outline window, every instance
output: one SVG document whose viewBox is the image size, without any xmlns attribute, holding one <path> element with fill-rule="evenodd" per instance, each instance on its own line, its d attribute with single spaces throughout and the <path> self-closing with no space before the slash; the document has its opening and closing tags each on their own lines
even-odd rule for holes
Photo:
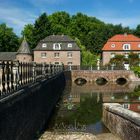
<svg viewBox="0 0 140 140">
<path fill-rule="evenodd" d="M 123 46 L 123 50 L 130 50 L 131 47 L 130 44 L 124 44 Z"/>
<path fill-rule="evenodd" d="M 41 58 L 46 58 L 47 54 L 45 53 L 41 53 Z"/>
<path fill-rule="evenodd" d="M 59 65 L 59 62 L 56 62 L 53 64 L 58 65 Z"/>
<path fill-rule="evenodd" d="M 130 108 L 130 104 L 126 104 L 128 103 L 124 104 L 123 103 L 123 107 L 126 109 L 129 109 Z"/>
<path fill-rule="evenodd" d="M 60 50 L 61 48 L 61 44 L 60 43 L 57 43 L 53 44 L 53 49 L 56 50 Z"/>
<path fill-rule="evenodd" d="M 138 58 L 140 58 L 140 53 L 138 53 Z"/>
<path fill-rule="evenodd" d="M 42 48 L 46 48 L 47 46 L 46 42 L 45 44 L 44 42 L 42 45 Z"/>
<path fill-rule="evenodd" d="M 67 52 L 67 56 L 68 58 L 72 58 L 72 52 Z"/>
<path fill-rule="evenodd" d="M 57 58 L 59 58 L 60 54 L 57 52 L 58 53 L 54 53 L 54 57 Z"/>
<path fill-rule="evenodd" d="M 111 47 L 114 48 L 115 48 L 115 44 L 112 44 Z"/>
<path fill-rule="evenodd" d="M 71 48 L 72 46 L 72 44 L 70 42 L 68 45 L 68 48 Z"/>
<path fill-rule="evenodd" d="M 111 58 L 114 58 L 115 57 L 115 53 L 111 53 Z"/>
<path fill-rule="evenodd" d="M 68 62 L 67 65 L 72 65 L 72 62 Z"/>
<path fill-rule="evenodd" d="M 124 56 L 125 58 L 129 58 L 129 54 L 127 53 L 125 53 Z"/>
<path fill-rule="evenodd" d="M 138 48 L 140 48 L 140 44 L 138 44 Z"/>
</svg>

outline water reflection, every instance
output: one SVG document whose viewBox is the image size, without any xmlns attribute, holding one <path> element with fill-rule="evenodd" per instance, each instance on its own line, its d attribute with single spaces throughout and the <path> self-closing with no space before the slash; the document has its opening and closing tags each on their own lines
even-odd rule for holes
<svg viewBox="0 0 140 140">
<path fill-rule="evenodd" d="M 73 82 L 71 85 L 69 83 L 66 87 L 62 101 L 59 103 L 59 107 L 56 114 L 55 115 L 52 122 L 49 127 L 50 130 L 62 131 L 79 131 L 90 132 L 94 134 L 103 133 L 108 131 L 104 126 L 101 121 L 102 115 L 102 103 L 110 102 L 121 103 L 124 107 L 125 108 L 132 110 L 136 112 L 140 112 L 140 84 L 136 82 L 137 83 L 128 83 L 124 85 L 120 85 L 116 84 L 108 83 L 104 85 L 97 85 L 96 83 L 88 84 L 81 86 L 75 85 L 77 84 Z M 73 126 L 78 125 L 75 127 Z"/>
</svg>

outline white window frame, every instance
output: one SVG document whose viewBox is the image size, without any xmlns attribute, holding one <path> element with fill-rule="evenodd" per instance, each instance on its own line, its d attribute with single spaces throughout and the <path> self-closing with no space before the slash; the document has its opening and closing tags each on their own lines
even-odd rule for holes
<svg viewBox="0 0 140 140">
<path fill-rule="evenodd" d="M 45 52 L 41 52 L 41 58 L 47 58 L 47 53 Z M 44 54 L 46 55 L 43 55 Z"/>
<path fill-rule="evenodd" d="M 47 46 L 46 42 L 45 44 L 44 42 L 42 45 L 42 48 L 46 48 Z"/>
<path fill-rule="evenodd" d="M 72 48 L 72 43 L 68 43 L 68 48 Z"/>
<path fill-rule="evenodd" d="M 56 50 L 61 50 L 61 43 L 54 43 L 53 45 L 53 49 Z M 59 46 L 56 46 L 57 45 Z"/>
<path fill-rule="evenodd" d="M 72 58 L 73 53 L 71 52 L 67 52 L 67 56 L 68 58 Z"/>
<path fill-rule="evenodd" d="M 140 48 L 140 44 L 138 44 L 138 48 Z"/>
<path fill-rule="evenodd" d="M 55 52 L 54 54 L 54 58 L 59 58 L 60 57 L 60 53 L 59 52 Z M 57 54 L 57 55 L 56 56 L 56 54 Z"/>
<path fill-rule="evenodd" d="M 116 53 L 115 55 L 115 53 L 111 53 L 111 58 L 115 58 Z"/>
<path fill-rule="evenodd" d="M 111 48 L 115 48 L 116 45 L 115 44 L 111 44 Z"/>
<path fill-rule="evenodd" d="M 123 44 L 123 50 L 131 50 L 131 45 L 129 44 Z"/>
</svg>

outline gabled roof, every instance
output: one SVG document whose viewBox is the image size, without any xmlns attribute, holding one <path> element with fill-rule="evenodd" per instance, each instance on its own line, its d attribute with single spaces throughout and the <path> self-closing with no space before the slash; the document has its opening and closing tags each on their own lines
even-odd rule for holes
<svg viewBox="0 0 140 140">
<path fill-rule="evenodd" d="M 126 44 L 130 44 L 131 46 L 131 50 L 140 51 L 140 38 L 137 37 L 131 34 L 118 34 L 120 35 L 116 35 L 109 39 L 102 49 L 104 51 L 124 51 L 123 49 L 123 45 Z M 114 47 L 111 46 L 114 45 Z"/>
<path fill-rule="evenodd" d="M 73 42 L 75 41 L 68 36 L 66 35 L 51 35 L 47 37 L 40 41 L 45 42 L 61 42 L 59 41 L 64 42 Z"/>
<path fill-rule="evenodd" d="M 0 52 L 0 60 L 15 60 L 16 58 L 16 56 L 17 52 Z"/>
<path fill-rule="evenodd" d="M 25 38 L 25 36 L 21 44 L 21 45 L 18 50 L 17 53 L 18 54 L 31 54 L 31 51 L 27 42 Z"/>
</svg>

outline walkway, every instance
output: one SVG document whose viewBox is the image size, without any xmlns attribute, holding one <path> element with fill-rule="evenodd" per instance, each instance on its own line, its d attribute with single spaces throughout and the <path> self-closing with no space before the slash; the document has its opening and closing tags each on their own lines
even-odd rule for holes
<svg viewBox="0 0 140 140">
<path fill-rule="evenodd" d="M 95 135 L 88 133 L 81 133 L 83 132 L 79 133 L 72 133 L 66 132 L 66 134 L 61 134 L 53 132 L 49 132 L 47 131 L 37 140 L 121 140 L 121 139 L 117 137 L 110 133 L 106 133 L 97 135 Z"/>
</svg>

